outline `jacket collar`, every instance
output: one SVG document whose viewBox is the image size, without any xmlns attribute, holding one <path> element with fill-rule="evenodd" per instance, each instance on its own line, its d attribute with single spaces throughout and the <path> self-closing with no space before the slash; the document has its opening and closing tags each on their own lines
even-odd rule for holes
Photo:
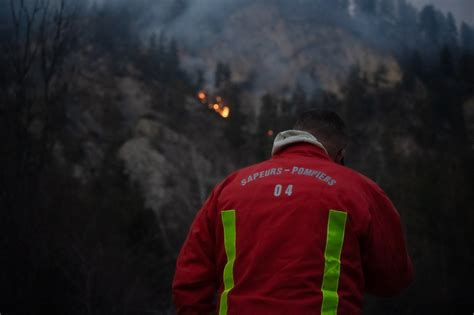
<svg viewBox="0 0 474 315">
<path fill-rule="evenodd" d="M 279 153 L 284 151 L 286 152 L 290 151 L 296 153 L 300 153 L 306 155 L 316 155 L 330 159 L 327 151 L 321 142 L 319 142 L 317 138 L 307 132 L 298 130 L 288 130 L 279 133 L 275 138 L 273 145 L 272 152 L 273 156 L 279 155 Z"/>
</svg>

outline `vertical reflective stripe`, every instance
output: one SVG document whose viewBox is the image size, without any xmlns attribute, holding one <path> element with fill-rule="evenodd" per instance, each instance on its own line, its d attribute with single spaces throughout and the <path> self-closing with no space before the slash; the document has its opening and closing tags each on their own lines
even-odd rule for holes
<svg viewBox="0 0 474 315">
<path fill-rule="evenodd" d="M 224 268 L 223 275 L 224 289 L 221 295 L 220 300 L 220 304 L 219 315 L 226 315 L 228 307 L 227 302 L 229 292 L 234 286 L 233 268 L 236 255 L 236 210 L 226 210 L 221 212 L 221 217 L 223 226 L 224 236 L 224 240 L 225 250 L 227 258 L 227 262 Z"/>
<path fill-rule="evenodd" d="M 342 211 L 330 210 L 329 213 L 327 232 L 326 246 L 324 256 L 325 260 L 324 273 L 322 284 L 322 291 L 323 297 L 321 311 L 321 315 L 336 315 L 338 306 L 338 288 L 340 273 L 340 267 L 341 263 L 340 259 L 344 238 L 345 229 L 347 217 L 347 213 Z"/>
</svg>

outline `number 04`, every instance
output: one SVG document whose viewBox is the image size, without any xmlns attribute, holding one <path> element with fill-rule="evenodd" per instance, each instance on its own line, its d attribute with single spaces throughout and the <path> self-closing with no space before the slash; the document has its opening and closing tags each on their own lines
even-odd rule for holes
<svg viewBox="0 0 474 315">
<path fill-rule="evenodd" d="M 280 197 L 283 189 L 283 186 L 280 184 L 276 184 L 274 190 L 274 196 L 276 197 Z M 285 190 L 285 195 L 290 196 L 292 195 L 293 185 L 291 184 L 289 184 Z"/>
</svg>

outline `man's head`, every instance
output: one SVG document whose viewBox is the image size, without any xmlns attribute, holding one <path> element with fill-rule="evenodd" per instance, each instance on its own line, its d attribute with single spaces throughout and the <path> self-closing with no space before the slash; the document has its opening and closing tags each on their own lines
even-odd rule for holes
<svg viewBox="0 0 474 315">
<path fill-rule="evenodd" d="M 294 129 L 308 132 L 314 136 L 323 144 L 332 160 L 340 164 L 344 163 L 345 148 L 347 144 L 348 138 L 344 121 L 334 112 L 327 110 L 313 109 L 302 113 L 294 126 Z"/>
</svg>

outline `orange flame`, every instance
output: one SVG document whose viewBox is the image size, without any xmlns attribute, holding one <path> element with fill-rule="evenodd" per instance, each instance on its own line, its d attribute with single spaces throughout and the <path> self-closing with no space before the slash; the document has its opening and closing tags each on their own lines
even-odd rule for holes
<svg viewBox="0 0 474 315">
<path fill-rule="evenodd" d="M 204 101 L 207 97 L 206 93 L 203 91 L 199 91 L 197 95 L 199 99 L 199 100 Z"/>
<path fill-rule="evenodd" d="M 224 100 L 221 96 L 215 96 L 215 102 L 213 103 L 208 100 L 210 99 L 207 94 L 204 90 L 202 90 L 197 93 L 197 97 L 202 104 L 207 105 L 209 109 L 213 110 L 217 113 L 222 117 L 227 119 L 230 115 L 230 109 L 229 107 L 225 105 Z"/>
<path fill-rule="evenodd" d="M 224 118 L 228 118 L 230 114 L 230 108 L 226 106 L 218 113 Z"/>
</svg>

